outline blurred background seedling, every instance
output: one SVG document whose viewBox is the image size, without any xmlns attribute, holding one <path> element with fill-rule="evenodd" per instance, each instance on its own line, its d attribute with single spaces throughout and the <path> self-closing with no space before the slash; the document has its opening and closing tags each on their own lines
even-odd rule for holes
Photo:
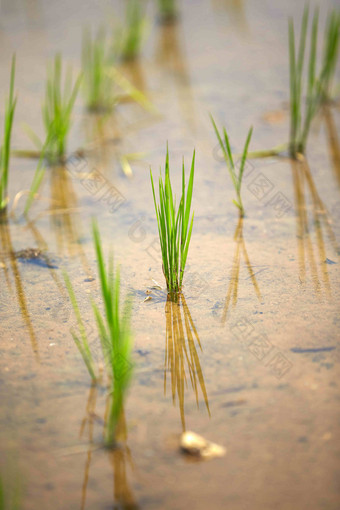
<svg viewBox="0 0 340 510">
<path fill-rule="evenodd" d="M 16 59 L 14 54 L 12 60 L 10 76 L 9 96 L 5 103 L 4 128 L 0 156 L 0 212 L 5 210 L 8 202 L 8 185 L 10 166 L 11 140 L 13 123 L 17 99 L 14 95 L 15 71 Z"/>
<path fill-rule="evenodd" d="M 114 64 L 114 58 L 111 51 L 111 47 L 104 28 L 99 29 L 96 35 L 92 36 L 90 29 L 86 28 L 83 32 L 82 47 L 82 63 L 83 81 L 82 86 L 86 108 L 90 111 L 106 113 L 112 111 L 117 99 L 115 92 L 115 86 L 113 78 L 107 71 Z"/>
<path fill-rule="evenodd" d="M 127 0 L 124 23 L 117 27 L 114 32 L 114 36 L 113 47 L 122 60 L 132 60 L 139 56 L 145 38 L 147 27 L 147 18 L 145 12 L 145 6 L 143 0 Z"/>
<path fill-rule="evenodd" d="M 305 7 L 302 18 L 298 49 L 296 45 L 296 40 L 293 18 L 289 19 L 289 51 L 290 73 L 290 131 L 289 152 L 294 159 L 300 154 L 305 154 L 307 142 L 312 122 L 322 103 L 330 98 L 338 56 L 340 21 L 340 14 L 334 10 L 328 15 L 324 36 L 324 50 L 319 72 L 317 70 L 317 49 L 319 13 L 317 8 L 314 12 L 310 34 L 307 80 L 304 76 L 304 67 L 309 19 L 309 8 Z"/>
<path fill-rule="evenodd" d="M 45 98 L 42 107 L 42 115 L 45 132 L 46 146 L 46 150 L 45 155 L 50 164 L 55 164 L 62 161 L 65 158 L 68 138 L 72 124 L 72 113 L 81 82 L 82 77 L 79 73 L 74 82 L 72 76 L 72 68 L 68 66 L 64 79 L 62 79 L 62 59 L 60 53 L 54 57 L 54 62 L 48 66 L 47 73 L 47 78 L 45 90 Z M 39 151 L 40 157 L 43 145 L 40 139 L 31 128 L 27 127 L 26 131 Z"/>
<path fill-rule="evenodd" d="M 178 13 L 177 8 L 177 4 L 176 0 L 157 0 L 158 2 L 158 6 L 160 17 L 161 22 L 164 23 L 170 23 L 176 20 Z"/>
<path fill-rule="evenodd" d="M 339 59 L 339 49 L 340 27 L 340 12 L 335 9 L 329 13 L 326 24 L 324 35 L 323 63 L 322 66 L 322 101 L 331 101 L 333 98 L 334 84 L 334 80 L 336 69 Z"/>
</svg>

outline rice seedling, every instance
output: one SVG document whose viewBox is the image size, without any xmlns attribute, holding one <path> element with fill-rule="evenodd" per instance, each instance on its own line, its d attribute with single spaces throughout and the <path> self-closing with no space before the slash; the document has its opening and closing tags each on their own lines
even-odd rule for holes
<svg viewBox="0 0 340 510">
<path fill-rule="evenodd" d="M 86 107 L 89 111 L 110 112 L 112 109 L 117 99 L 114 89 L 114 83 L 111 75 L 106 71 L 112 64 L 111 50 L 107 42 L 105 31 L 101 28 L 93 38 L 89 29 L 85 29 L 83 33 L 82 48 L 82 55 L 83 89 Z"/>
<path fill-rule="evenodd" d="M 135 58 L 139 55 L 144 38 L 147 24 L 142 0 L 127 0 L 124 26 L 119 27 L 116 30 L 114 41 L 114 46 L 122 59 L 125 60 L 131 60 Z"/>
<path fill-rule="evenodd" d="M 11 141 L 12 130 L 15 110 L 17 99 L 14 95 L 15 67 L 16 60 L 14 55 L 12 59 L 10 78 L 9 96 L 5 104 L 4 129 L 3 136 L 3 140 L 0 152 L 0 212 L 5 210 L 8 202 L 8 198 L 7 194 L 10 163 Z"/>
<path fill-rule="evenodd" d="M 70 298 L 72 306 L 76 316 L 78 329 L 80 334 L 80 338 L 72 329 L 71 333 L 74 341 L 82 357 L 91 377 L 92 381 L 96 382 L 98 378 L 96 374 L 96 371 L 94 362 L 88 342 L 86 331 L 82 318 L 76 297 L 70 280 L 67 274 L 64 272 L 64 279 Z"/>
<path fill-rule="evenodd" d="M 80 74 L 72 84 L 72 69 L 68 66 L 63 85 L 62 82 L 62 61 L 61 56 L 57 54 L 54 60 L 54 64 L 48 68 L 45 96 L 45 100 L 42 107 L 42 114 L 46 135 L 47 144 L 46 149 L 46 155 L 50 162 L 54 163 L 61 160 L 65 156 L 67 147 L 67 140 L 71 126 L 73 109 L 82 78 Z M 42 144 L 38 142 L 40 149 Z"/>
<path fill-rule="evenodd" d="M 289 50 L 290 72 L 290 114 L 291 120 L 289 149 L 292 157 L 296 157 L 298 153 L 305 153 L 308 136 L 312 121 L 322 102 L 330 97 L 332 84 L 335 72 L 338 56 L 340 21 L 340 14 L 333 10 L 328 17 L 324 37 L 324 51 L 319 73 L 316 72 L 318 29 L 318 10 L 314 11 L 310 36 L 310 45 L 307 84 L 305 85 L 303 76 L 309 16 L 309 10 L 307 6 L 303 13 L 298 50 L 296 54 L 294 23 L 292 19 L 289 20 Z M 304 92 L 306 97 L 304 108 L 302 106 L 302 100 Z"/>
<path fill-rule="evenodd" d="M 115 441 L 115 431 L 120 418 L 126 393 L 132 377 L 132 349 L 133 343 L 130 325 L 131 319 L 131 300 L 127 297 L 121 310 L 120 295 L 120 273 L 119 268 L 115 271 L 111 252 L 108 258 L 108 265 L 105 264 L 100 236 L 97 224 L 93 221 L 93 235 L 97 261 L 101 292 L 104 304 L 104 313 L 102 314 L 97 305 L 92 301 L 92 305 L 98 329 L 102 353 L 109 381 L 108 410 L 105 431 L 105 442 L 107 446 L 112 446 Z M 93 382 L 97 382 L 99 378 L 96 373 L 93 357 L 89 346 L 85 328 L 74 292 L 69 277 L 64 273 L 65 284 L 68 290 L 72 306 L 76 316 L 80 337 L 72 332 L 73 338 L 82 356 Z"/>
<path fill-rule="evenodd" d="M 113 255 L 109 254 L 107 268 L 104 259 L 100 236 L 97 224 L 93 222 L 93 233 L 101 290 L 104 303 L 104 316 L 93 302 L 93 308 L 97 323 L 103 353 L 111 384 L 109 394 L 110 403 L 106 429 L 106 445 L 113 445 L 116 427 L 121 413 L 125 395 L 132 376 L 132 366 L 131 356 L 133 343 L 130 325 L 131 319 L 131 300 L 127 297 L 121 311 L 120 296 L 120 273 L 119 266 L 114 273 Z"/>
<path fill-rule="evenodd" d="M 232 201 L 238 208 L 240 212 L 240 216 L 244 218 L 244 209 L 242 201 L 241 194 L 242 180 L 246 161 L 248 152 L 248 147 L 250 143 L 251 138 L 253 129 L 252 126 L 249 130 L 241 158 L 240 166 L 238 172 L 234 161 L 226 129 L 223 127 L 223 133 L 224 141 L 221 135 L 211 114 L 210 116 L 211 120 L 225 160 L 226 161 L 229 172 L 236 194 L 237 199 Z"/>
<path fill-rule="evenodd" d="M 22 500 L 23 485 L 19 474 L 16 460 L 14 463 L 12 457 L 9 457 L 5 464 L 6 466 L 6 470 L 3 475 L 0 472 L 0 510 L 18 510 L 23 507 Z"/>
<path fill-rule="evenodd" d="M 320 95 L 321 89 L 319 80 L 316 76 L 316 63 L 318 20 L 318 12 L 316 9 L 313 16 L 310 40 L 310 50 L 308 68 L 308 79 L 304 112 L 302 109 L 302 100 L 304 89 L 304 81 L 303 76 L 305 56 L 305 51 L 308 27 L 309 9 L 305 7 L 302 19 L 301 25 L 299 45 L 297 54 L 296 55 L 294 23 L 291 17 L 289 21 L 289 51 L 290 73 L 290 135 L 289 150 L 292 157 L 296 157 L 298 153 L 304 153 L 311 122 L 316 113 L 320 100 Z"/>
<path fill-rule="evenodd" d="M 158 5 L 160 14 L 160 18 L 163 23 L 167 23 L 171 22 L 175 20 L 177 16 L 177 2 L 174 0 L 158 0 Z"/>
<path fill-rule="evenodd" d="M 37 166 L 31 185 L 28 197 L 27 198 L 24 210 L 24 215 L 27 215 L 42 182 L 42 180 L 45 174 L 46 167 L 44 163 L 45 156 L 46 152 L 46 147 L 49 141 L 46 141 L 42 149 Z"/>
<path fill-rule="evenodd" d="M 321 78 L 322 82 L 322 101 L 329 101 L 332 97 L 332 88 L 338 59 L 339 49 L 340 27 L 340 13 L 334 9 L 328 16 L 324 36 L 324 43 L 322 67 L 322 74 Z"/>
<path fill-rule="evenodd" d="M 334 9 L 328 16 L 324 33 L 323 55 L 317 73 L 317 57 L 318 23 L 319 14 L 317 8 L 314 12 L 310 32 L 307 78 L 304 74 L 304 67 L 307 41 L 309 18 L 309 9 L 306 5 L 302 17 L 299 42 L 297 47 L 293 19 L 289 18 L 288 29 L 290 73 L 290 134 L 288 144 L 279 145 L 273 149 L 253 152 L 247 155 L 252 158 L 269 157 L 279 154 L 287 148 L 292 158 L 296 158 L 299 154 L 305 154 L 308 137 L 313 119 L 323 102 L 329 101 L 332 97 L 332 89 L 336 67 L 338 61 L 340 28 L 340 13 Z"/>
<path fill-rule="evenodd" d="M 178 209 L 176 211 L 176 200 L 173 195 L 170 177 L 169 158 L 169 153 L 167 148 L 165 167 L 165 176 L 164 183 L 160 172 L 159 185 L 159 205 L 157 202 L 155 193 L 153 176 L 150 168 L 150 174 L 160 242 L 163 262 L 162 267 L 166 282 L 168 291 L 170 295 L 175 294 L 181 291 L 184 273 L 193 225 L 194 214 L 190 217 L 190 213 L 194 179 L 195 155 L 194 151 L 191 165 L 191 169 L 186 194 L 185 173 L 184 160 L 182 167 L 182 193 Z"/>
</svg>

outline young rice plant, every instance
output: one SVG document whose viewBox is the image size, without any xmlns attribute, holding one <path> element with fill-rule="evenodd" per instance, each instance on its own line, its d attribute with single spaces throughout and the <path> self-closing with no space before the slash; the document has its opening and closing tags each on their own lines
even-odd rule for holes
<svg viewBox="0 0 340 510">
<path fill-rule="evenodd" d="M 115 34 L 115 39 L 114 44 L 117 48 L 117 51 L 123 60 L 130 60 L 134 59 L 139 55 L 145 34 L 146 26 L 146 20 L 143 3 L 141 0 L 127 0 L 127 3 L 125 17 L 125 25 L 118 28 Z"/>
<path fill-rule="evenodd" d="M 10 163 L 11 142 L 11 138 L 13 122 L 17 98 L 14 97 L 15 67 L 15 54 L 12 59 L 10 78 L 9 96 L 5 104 L 4 128 L 3 139 L 0 152 L 0 212 L 5 210 L 8 202 L 8 198 L 7 194 Z"/>
<path fill-rule="evenodd" d="M 116 427 L 120 417 L 126 393 L 132 377 L 132 351 L 133 343 L 131 329 L 131 301 L 128 297 L 121 308 L 120 291 L 120 273 L 119 268 L 114 272 L 113 258 L 112 254 L 109 255 L 107 264 L 105 263 L 100 236 L 97 224 L 93 221 L 93 235 L 96 254 L 101 291 L 104 307 L 104 313 L 101 313 L 97 305 L 92 303 L 94 313 L 97 324 L 100 340 L 102 353 L 109 380 L 109 410 L 106 425 L 105 443 L 109 446 L 114 445 Z M 71 283 L 66 273 L 64 279 L 77 320 L 79 335 L 72 333 L 76 345 L 82 356 L 93 382 L 97 382 L 99 378 L 96 373 L 95 363 L 89 345 L 84 324 Z"/>
<path fill-rule="evenodd" d="M 244 217 L 244 209 L 242 200 L 241 196 L 241 192 L 242 180 L 250 142 L 253 130 L 252 126 L 249 130 L 242 154 L 239 170 L 238 171 L 234 161 L 226 129 L 223 127 L 223 140 L 220 133 L 212 116 L 210 115 L 211 120 L 225 160 L 228 168 L 229 172 L 236 194 L 236 201 L 234 198 L 233 202 L 238 208 L 240 212 L 241 217 Z"/>
<path fill-rule="evenodd" d="M 184 160 L 182 167 L 182 193 L 178 208 L 176 211 L 176 201 L 173 195 L 170 177 L 169 158 L 169 153 L 167 148 L 165 167 L 165 176 L 164 183 L 161 174 L 159 180 L 159 205 L 157 203 L 152 172 L 150 171 L 151 182 L 158 226 L 159 237 L 161 248 L 163 265 L 162 266 L 169 294 L 175 294 L 181 291 L 183 278 L 192 231 L 194 214 L 190 217 L 194 178 L 195 156 L 195 150 L 193 155 L 190 174 L 186 194 L 185 173 Z"/>
<path fill-rule="evenodd" d="M 100 112 L 110 112 L 115 104 L 116 98 L 114 91 L 114 83 L 112 78 L 107 71 L 112 65 L 112 61 L 111 50 L 107 42 L 105 31 L 101 28 L 93 38 L 89 29 L 85 29 L 83 33 L 82 48 L 82 56 L 83 88 L 85 103 L 88 110 Z"/>
<path fill-rule="evenodd" d="M 327 19 L 324 37 L 323 62 L 322 69 L 322 98 L 324 102 L 332 99 L 332 87 L 337 64 L 338 63 L 340 31 L 340 11 L 332 10 Z"/>
<path fill-rule="evenodd" d="M 46 155 L 50 162 L 54 163 L 61 160 L 65 156 L 67 147 L 67 140 L 71 126 L 71 122 L 72 112 L 79 88 L 81 80 L 81 75 L 79 75 L 74 83 L 72 83 L 72 69 L 68 66 L 63 85 L 62 82 L 62 60 L 59 54 L 55 56 L 54 65 L 48 68 L 45 96 L 45 100 L 42 107 L 42 114 L 47 140 Z"/>
<path fill-rule="evenodd" d="M 174 0 L 158 0 L 158 4 L 160 13 L 160 17 L 162 22 L 167 23 L 172 21 L 176 19 L 177 13 L 177 8 L 176 1 Z"/>
</svg>

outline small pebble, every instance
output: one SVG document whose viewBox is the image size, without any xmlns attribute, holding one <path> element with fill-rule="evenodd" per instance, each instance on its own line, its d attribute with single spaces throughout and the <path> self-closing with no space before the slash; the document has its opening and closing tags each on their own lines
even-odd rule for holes
<svg viewBox="0 0 340 510">
<path fill-rule="evenodd" d="M 223 457 L 226 453 L 226 449 L 222 446 L 206 440 L 206 439 L 199 435 L 195 433 L 190 431 L 186 431 L 181 435 L 180 444 L 181 450 L 185 453 L 206 460 L 211 459 L 217 457 Z"/>
</svg>

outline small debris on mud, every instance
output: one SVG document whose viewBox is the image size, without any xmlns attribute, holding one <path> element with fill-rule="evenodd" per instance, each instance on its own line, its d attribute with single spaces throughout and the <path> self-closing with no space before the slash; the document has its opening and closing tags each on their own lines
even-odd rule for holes
<svg viewBox="0 0 340 510">
<path fill-rule="evenodd" d="M 278 124 L 283 122 L 287 116 L 285 111 L 281 110 L 275 110 L 277 111 L 272 111 L 265 113 L 262 117 L 263 120 L 269 124 Z"/>
<path fill-rule="evenodd" d="M 239 399 L 237 400 L 229 401 L 222 404 L 222 407 L 234 407 L 246 404 L 247 402 L 247 400 L 243 399 Z"/>
<path fill-rule="evenodd" d="M 40 249 L 32 248 L 27 248 L 13 253 L 14 257 L 22 262 L 32 263 L 42 267 L 53 269 L 57 269 L 59 267 L 54 263 L 52 263 L 44 253 Z"/>
<path fill-rule="evenodd" d="M 324 262 L 326 264 L 332 265 L 337 263 L 336 262 L 330 259 L 326 258 Z"/>
<path fill-rule="evenodd" d="M 326 352 L 330 351 L 335 350 L 336 347 L 334 346 L 324 346 L 326 347 L 301 348 L 295 347 L 297 348 L 291 348 L 290 350 L 294 353 L 311 353 Z"/>
<path fill-rule="evenodd" d="M 207 460 L 212 459 L 216 457 L 221 457 L 226 454 L 226 450 L 224 447 L 212 442 L 208 441 L 201 436 L 195 433 L 190 431 L 186 431 L 181 435 L 180 442 L 180 447 L 182 452 L 186 454 L 191 455 L 198 458 L 203 460 Z"/>
<path fill-rule="evenodd" d="M 146 302 L 152 300 L 152 295 L 151 297 L 150 295 L 146 297 L 143 302 Z"/>
</svg>

